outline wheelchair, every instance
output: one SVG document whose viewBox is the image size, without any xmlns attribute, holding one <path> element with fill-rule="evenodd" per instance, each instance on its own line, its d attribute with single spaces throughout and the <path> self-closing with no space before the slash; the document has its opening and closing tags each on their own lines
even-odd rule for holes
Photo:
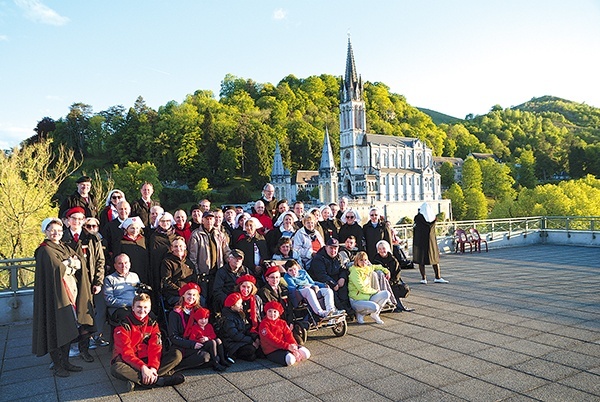
<svg viewBox="0 0 600 402">
<path fill-rule="evenodd" d="M 294 333 L 298 334 L 304 344 L 307 341 L 308 333 L 324 329 L 331 329 L 333 333 L 336 337 L 341 337 L 347 335 L 347 316 L 346 312 L 335 315 L 330 315 L 326 317 L 321 317 L 311 309 L 306 299 L 304 299 L 298 291 L 294 295 L 290 295 L 291 302 L 293 303 L 293 310 L 294 318 L 292 323 L 294 328 Z M 319 301 L 324 307 L 323 297 L 319 296 Z"/>
</svg>

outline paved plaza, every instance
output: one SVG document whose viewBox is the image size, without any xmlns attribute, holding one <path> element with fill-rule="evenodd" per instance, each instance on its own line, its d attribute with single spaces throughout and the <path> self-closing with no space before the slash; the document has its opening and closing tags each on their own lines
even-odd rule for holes
<svg viewBox="0 0 600 402">
<path fill-rule="evenodd" d="M 217 373 L 209 369 L 185 371 L 186 383 L 162 389 L 126 391 L 125 383 L 111 377 L 109 371 L 110 352 L 106 346 L 91 352 L 98 359 L 92 364 L 73 357 L 74 363 L 84 366 L 84 371 L 65 378 L 55 378 L 49 369 L 50 357 L 37 358 L 31 354 L 31 323 L 21 323 L 0 327 L 1 362 L 0 381 L 0 401 L 59 401 L 196 401 L 290 401 L 295 400 L 354 401 L 514 401 L 531 400 L 554 401 L 600 401 L 600 248 L 538 245 L 518 248 L 495 249 L 488 253 L 442 256 L 441 265 L 443 277 L 451 284 L 420 284 L 418 270 L 403 271 L 403 278 L 413 289 L 406 303 L 416 312 L 382 315 L 386 325 L 350 323 L 347 336 L 336 339 L 330 329 L 311 333 L 307 345 L 314 356 L 296 367 L 280 368 L 268 361 L 238 362 L 225 373 Z M 428 266 L 428 275 L 433 279 L 432 269 Z"/>
</svg>

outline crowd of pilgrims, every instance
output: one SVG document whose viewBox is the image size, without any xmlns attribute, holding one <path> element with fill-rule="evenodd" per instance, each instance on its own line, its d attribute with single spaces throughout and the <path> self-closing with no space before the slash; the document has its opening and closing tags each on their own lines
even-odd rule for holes
<svg viewBox="0 0 600 402">
<path fill-rule="evenodd" d="M 359 213 L 348 206 L 347 199 L 305 211 L 303 203 L 275 199 L 273 185 L 265 185 L 262 196 L 248 212 L 238 205 L 212 209 L 209 200 L 202 200 L 187 213 L 180 209 L 171 214 L 152 199 L 153 187 L 149 182 L 142 185 L 140 198 L 130 203 L 118 188 L 109 192 L 102 209 L 90 194 L 91 178 L 83 176 L 77 182 L 77 190 L 60 205 L 59 218 L 47 218 L 41 225 L 46 238 L 36 251 L 36 277 L 34 299 L 33 351 L 38 357 L 50 353 L 55 376 L 65 377 L 83 368 L 69 362 L 73 344 L 78 346 L 80 358 L 89 363 L 94 360 L 88 349 L 112 344 L 111 372 L 115 377 L 143 387 L 171 385 L 185 381 L 179 370 L 195 367 L 209 367 L 222 372 L 237 359 L 251 360 L 265 358 L 285 366 L 310 358 L 310 353 L 295 330 L 293 309 L 303 298 L 318 318 L 343 314 L 362 325 L 369 316 L 375 323 L 384 324 L 379 314 L 385 305 L 397 312 L 409 310 L 402 302 L 407 290 L 400 276 L 400 265 L 391 248 L 399 241 L 377 208 L 370 209 L 368 221 L 362 225 Z M 168 338 L 169 349 L 161 338 L 161 328 Z"/>
</svg>

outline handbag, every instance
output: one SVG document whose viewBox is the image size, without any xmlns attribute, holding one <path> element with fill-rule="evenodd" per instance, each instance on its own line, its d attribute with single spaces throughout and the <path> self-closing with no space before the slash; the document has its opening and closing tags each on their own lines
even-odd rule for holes
<svg viewBox="0 0 600 402">
<path fill-rule="evenodd" d="M 395 284 L 391 286 L 395 298 L 399 299 L 400 298 L 406 298 L 408 295 L 410 291 L 410 287 L 405 283 L 401 281 L 400 283 Z"/>
</svg>

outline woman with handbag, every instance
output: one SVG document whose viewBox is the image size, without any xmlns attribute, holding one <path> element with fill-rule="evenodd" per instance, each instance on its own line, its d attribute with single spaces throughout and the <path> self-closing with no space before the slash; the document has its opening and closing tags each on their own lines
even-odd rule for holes
<svg viewBox="0 0 600 402">
<path fill-rule="evenodd" d="M 390 278 L 389 280 L 393 295 L 397 302 L 395 312 L 405 311 L 410 312 L 414 311 L 416 309 L 407 307 L 403 304 L 402 299 L 407 297 L 410 290 L 408 285 L 403 282 L 401 278 L 401 270 L 399 261 L 395 258 L 391 252 L 391 245 L 385 240 L 380 240 L 376 245 L 377 253 L 373 260 L 373 264 L 379 264 L 386 268 L 390 271 Z"/>
</svg>

